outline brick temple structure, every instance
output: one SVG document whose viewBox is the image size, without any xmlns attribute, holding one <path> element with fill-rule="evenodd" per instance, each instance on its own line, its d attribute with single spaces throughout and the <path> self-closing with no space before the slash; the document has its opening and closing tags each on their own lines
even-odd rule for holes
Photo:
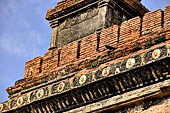
<svg viewBox="0 0 170 113">
<path fill-rule="evenodd" d="M 49 22 L 52 29 L 50 48 L 43 57 L 38 57 L 26 62 L 24 78 L 15 82 L 15 85 L 6 89 L 9 95 L 9 100 L 0 104 L 0 113 L 76 113 L 159 113 L 170 113 L 170 5 L 166 7 L 164 11 L 159 9 L 151 12 L 141 4 L 141 0 L 63 0 L 58 3 L 54 9 L 49 9 L 47 13 L 46 18 Z"/>
</svg>

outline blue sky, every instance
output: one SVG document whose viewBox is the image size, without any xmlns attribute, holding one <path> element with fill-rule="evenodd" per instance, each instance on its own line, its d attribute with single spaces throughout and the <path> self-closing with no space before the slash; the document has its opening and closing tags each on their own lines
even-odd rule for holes
<svg viewBox="0 0 170 113">
<path fill-rule="evenodd" d="M 13 86 L 16 80 L 22 79 L 24 76 L 25 62 L 35 57 L 39 56 L 43 56 L 48 49 L 50 44 L 51 32 L 51 28 L 50 28 L 47 20 L 45 20 L 45 16 L 48 8 L 54 8 L 56 4 L 59 0 L 0 0 L 0 13 L 1 11 L 0 20 L 0 102 L 4 102 L 2 101 L 8 100 L 8 94 L 7 94 L 5 89 L 10 86 Z M 169 4 L 170 4 L 170 0 L 143 0 L 143 2 L 149 10 L 153 10 L 160 9 L 164 10 L 164 7 Z"/>
</svg>

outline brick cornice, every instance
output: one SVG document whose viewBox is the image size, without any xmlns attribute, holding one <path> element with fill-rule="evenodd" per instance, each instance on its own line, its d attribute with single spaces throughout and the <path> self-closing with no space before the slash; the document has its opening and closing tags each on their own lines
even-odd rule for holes
<svg viewBox="0 0 170 113">
<path fill-rule="evenodd" d="M 46 16 L 47 21 L 48 20 L 51 20 L 61 16 L 64 15 L 68 14 L 74 11 L 75 13 L 75 10 L 81 9 L 83 7 L 89 4 L 91 4 L 95 2 L 99 2 L 99 4 L 103 2 L 116 2 L 118 1 L 108 0 L 100 0 L 102 1 L 96 0 L 74 0 L 76 1 L 72 0 L 64 0 L 60 2 L 59 2 L 55 8 L 53 9 L 48 9 Z M 121 2 L 132 8 L 134 10 L 135 10 L 141 14 L 139 15 L 144 15 L 144 13 L 148 12 L 148 8 L 147 10 L 141 3 L 137 1 L 127 0 L 122 0 L 118 2 Z"/>
</svg>

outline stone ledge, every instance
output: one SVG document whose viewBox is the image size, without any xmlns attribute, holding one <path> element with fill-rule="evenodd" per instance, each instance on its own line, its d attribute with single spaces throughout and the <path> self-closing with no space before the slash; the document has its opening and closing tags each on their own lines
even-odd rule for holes
<svg viewBox="0 0 170 113">
<path fill-rule="evenodd" d="M 66 113 L 73 113 L 78 112 L 87 113 L 98 112 L 103 111 L 104 108 L 106 110 L 109 109 L 115 110 L 122 107 L 123 106 L 127 106 L 131 104 L 138 103 L 142 103 L 140 102 L 146 99 L 157 97 L 161 97 L 165 96 L 170 95 L 170 91 L 169 93 L 170 87 L 170 80 L 166 80 L 166 81 L 149 86 L 132 91 L 128 92 L 124 94 L 118 95 L 108 99 L 97 102 L 93 104 L 91 104 L 75 109 L 65 112 Z M 164 90 L 165 89 L 167 90 Z"/>
<path fill-rule="evenodd" d="M 58 15 L 58 13 L 63 13 L 63 9 L 65 12 L 69 12 L 76 9 L 74 8 L 76 7 L 80 7 L 87 4 L 89 2 L 93 2 L 97 0 L 79 0 L 75 2 L 70 3 L 72 4 L 68 4 L 66 3 L 71 1 L 71 0 L 69 1 L 62 1 L 57 4 L 57 6 L 53 9 L 48 9 L 46 17 L 47 20 L 51 20 L 53 17 L 54 16 Z M 133 8 L 137 10 L 142 15 L 147 12 L 150 11 L 146 8 L 139 2 L 128 0 L 122 0 L 124 1 L 120 1 L 123 2 Z M 99 1 L 102 2 L 106 2 L 106 0 L 101 0 L 103 1 Z M 111 2 L 113 1 L 108 1 Z"/>
</svg>

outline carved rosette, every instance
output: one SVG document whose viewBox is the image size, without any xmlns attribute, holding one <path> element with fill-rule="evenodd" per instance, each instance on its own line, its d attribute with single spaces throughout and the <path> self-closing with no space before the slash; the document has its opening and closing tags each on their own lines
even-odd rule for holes
<svg viewBox="0 0 170 113">
<path fill-rule="evenodd" d="M 136 62 L 135 58 L 129 58 L 126 63 L 126 68 L 128 68 L 128 69 L 133 67 L 134 66 Z"/>
<path fill-rule="evenodd" d="M 65 82 L 64 84 L 63 82 L 59 84 L 57 88 L 57 92 L 60 93 L 64 90 L 65 86 Z"/>
<path fill-rule="evenodd" d="M 104 68 L 102 72 L 102 76 L 105 77 L 109 75 L 110 73 L 111 68 L 109 67 L 105 68 Z"/>
<path fill-rule="evenodd" d="M 37 99 L 39 99 L 43 97 L 44 95 L 44 91 L 45 90 L 41 89 L 37 91 L 36 95 Z"/>
<path fill-rule="evenodd" d="M 161 50 L 159 49 L 155 49 L 152 53 L 152 57 L 153 59 L 157 59 L 160 58 L 161 54 Z"/>
<path fill-rule="evenodd" d="M 119 74 L 120 72 L 120 68 L 116 68 L 115 70 L 115 74 Z"/>
<path fill-rule="evenodd" d="M 0 111 L 2 111 L 4 107 L 4 105 L 2 104 L 0 104 Z"/>
<path fill-rule="evenodd" d="M 87 81 L 87 76 L 86 75 L 82 75 L 79 79 L 79 84 L 82 85 Z"/>
<path fill-rule="evenodd" d="M 16 103 L 18 107 L 22 105 L 23 105 L 24 101 L 24 98 L 23 97 L 19 97 L 17 100 L 17 103 Z"/>
</svg>

